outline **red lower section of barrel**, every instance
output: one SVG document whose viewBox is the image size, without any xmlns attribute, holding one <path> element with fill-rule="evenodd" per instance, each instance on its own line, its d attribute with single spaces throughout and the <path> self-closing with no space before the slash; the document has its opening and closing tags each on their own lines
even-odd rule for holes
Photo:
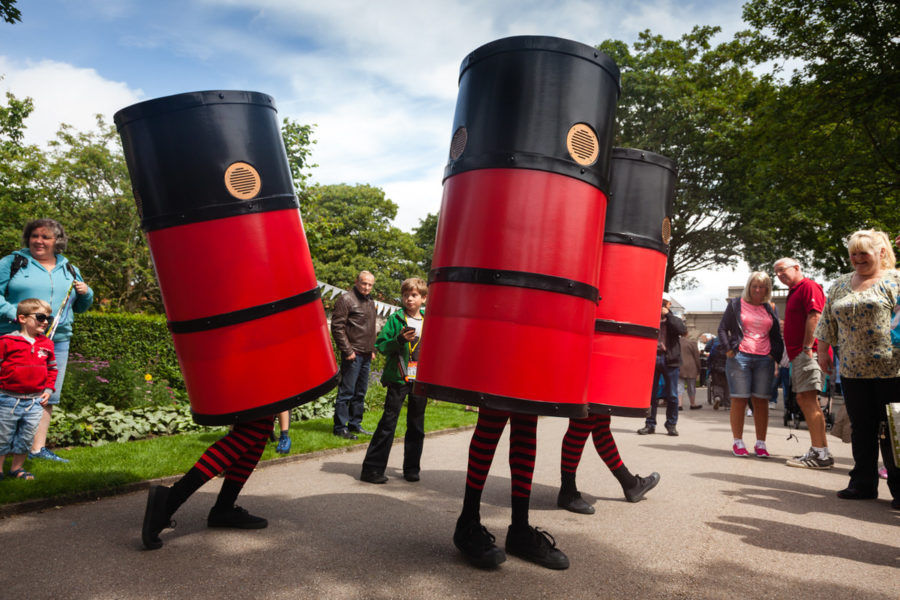
<svg viewBox="0 0 900 600">
<path fill-rule="evenodd" d="M 195 421 L 205 424 L 223 424 L 256 418 L 288 409 L 321 396 L 335 385 L 337 369 L 321 303 L 317 301 L 300 307 L 248 322 L 195 333 L 173 335 L 175 347 L 185 380 Z"/>
<path fill-rule="evenodd" d="M 513 287 L 458 283 L 433 283 L 430 290 L 419 361 L 417 389 L 433 398 L 524 413 L 579 417 L 586 416 L 585 393 L 592 333 L 588 324 L 593 322 L 594 304 L 582 298 L 549 292 Z"/>
<path fill-rule="evenodd" d="M 650 404 L 658 336 L 651 338 L 638 335 L 599 332 L 594 334 L 587 398 L 592 413 L 631 416 L 644 416 Z M 597 307 L 596 319 L 632 324 L 655 329 L 659 327 L 661 301 L 666 267 L 666 256 L 658 251 L 631 245 L 604 243 L 599 289 L 602 300 Z"/>
</svg>

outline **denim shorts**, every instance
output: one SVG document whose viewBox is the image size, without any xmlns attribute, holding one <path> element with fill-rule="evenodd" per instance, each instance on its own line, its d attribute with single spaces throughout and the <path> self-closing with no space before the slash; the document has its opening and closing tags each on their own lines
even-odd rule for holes
<svg viewBox="0 0 900 600">
<path fill-rule="evenodd" d="M 770 398 L 774 374 L 774 361 L 771 356 L 757 355 L 738 352 L 735 357 L 726 359 L 726 374 L 729 386 L 730 397 L 740 399 L 746 399 L 750 397 Z"/>
<path fill-rule="evenodd" d="M 43 411 L 38 399 L 19 399 L 0 393 L 0 455 L 13 454 L 24 454 L 29 452 Z"/>
</svg>

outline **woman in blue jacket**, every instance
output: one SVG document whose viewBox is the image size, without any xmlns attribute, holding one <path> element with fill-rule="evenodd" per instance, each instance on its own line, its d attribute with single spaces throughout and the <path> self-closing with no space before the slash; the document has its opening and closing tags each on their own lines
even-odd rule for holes
<svg viewBox="0 0 900 600">
<path fill-rule="evenodd" d="M 93 292 L 83 280 L 78 270 L 61 253 L 67 246 L 67 237 L 61 224 L 51 219 L 38 219 L 28 223 L 23 232 L 23 249 L 16 251 L 0 260 L 0 335 L 16 330 L 16 307 L 19 301 L 28 298 L 38 298 L 46 301 L 51 305 L 53 314 L 59 320 L 52 338 L 58 366 L 56 389 L 45 406 L 29 457 L 69 462 L 45 447 L 53 406 L 59 403 L 69 350 L 74 314 L 88 310 L 93 300 Z M 60 309 L 65 299 L 67 304 Z"/>
<path fill-rule="evenodd" d="M 741 297 L 730 299 L 718 329 L 718 339 L 726 353 L 726 370 L 731 400 L 730 417 L 733 439 L 732 451 L 735 456 L 746 457 L 749 453 L 742 439 L 745 414 L 748 400 L 752 402 L 757 441 L 754 448 L 755 455 L 760 458 L 769 458 L 766 443 L 768 419 L 768 402 L 776 364 L 780 361 L 784 348 L 777 312 L 771 304 L 772 284 L 771 278 L 764 272 L 755 272 L 750 275 Z"/>
</svg>

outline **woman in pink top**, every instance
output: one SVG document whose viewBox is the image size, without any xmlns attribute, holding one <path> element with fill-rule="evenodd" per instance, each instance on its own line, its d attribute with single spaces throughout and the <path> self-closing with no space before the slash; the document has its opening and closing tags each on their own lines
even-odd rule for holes
<svg viewBox="0 0 900 600">
<path fill-rule="evenodd" d="M 730 421 L 734 439 L 732 449 L 734 456 L 747 457 L 749 453 L 742 440 L 745 415 L 748 400 L 752 401 L 754 421 L 757 439 L 754 450 L 757 457 L 769 458 L 765 443 L 768 423 L 768 397 L 771 391 L 775 365 L 780 359 L 785 349 L 778 321 L 777 312 L 771 304 L 772 281 L 765 272 L 754 272 L 749 277 L 741 297 L 730 299 L 718 329 L 719 341 L 727 351 L 726 371 L 731 397 Z"/>
</svg>

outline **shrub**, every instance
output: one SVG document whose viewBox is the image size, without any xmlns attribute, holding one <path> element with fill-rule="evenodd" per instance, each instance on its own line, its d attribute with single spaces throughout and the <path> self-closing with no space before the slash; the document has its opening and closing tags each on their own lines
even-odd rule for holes
<svg viewBox="0 0 900 600">
<path fill-rule="evenodd" d="M 53 423 L 48 434 L 48 441 L 51 446 L 100 445 L 110 442 L 121 442 L 155 436 L 202 430 L 204 427 L 196 424 L 192 419 L 189 409 L 186 404 L 137 408 L 124 411 L 118 410 L 112 406 L 100 402 L 82 408 L 77 412 L 68 412 L 64 410 L 54 410 Z"/>
<path fill-rule="evenodd" d="M 121 358 L 105 360 L 84 357 L 79 354 L 72 354 L 68 362 L 61 401 L 61 408 L 73 413 L 98 402 L 109 405 L 118 410 L 151 405 L 169 404 L 185 399 L 185 392 L 171 388 L 165 379 L 155 378 L 152 374 Z"/>
</svg>

